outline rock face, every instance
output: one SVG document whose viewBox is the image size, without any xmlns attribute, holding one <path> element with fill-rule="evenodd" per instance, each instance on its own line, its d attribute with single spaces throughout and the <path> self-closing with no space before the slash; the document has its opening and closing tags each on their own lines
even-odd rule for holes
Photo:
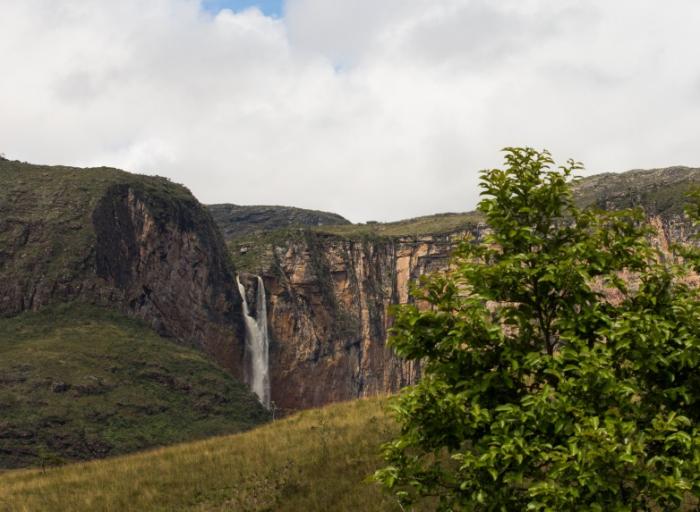
<svg viewBox="0 0 700 512">
<path fill-rule="evenodd" d="M 368 239 L 356 240 L 307 231 L 303 239 L 296 239 L 270 249 L 275 263 L 263 276 L 268 298 L 268 319 L 271 337 L 270 360 L 271 394 L 276 407 L 286 412 L 333 402 L 395 391 L 416 381 L 420 373 L 419 365 L 397 359 L 386 345 L 387 331 L 391 324 L 390 305 L 409 302 L 409 283 L 426 273 L 446 268 L 451 250 L 464 233 L 449 235 L 376 240 Z M 249 277 L 245 284 L 252 297 L 255 284 Z"/>
<path fill-rule="evenodd" d="M 187 190 L 162 178 L 139 176 L 108 168 L 88 169 L 37 166 L 0 160 L 0 174 L 3 184 L 0 194 L 0 316 L 11 316 L 26 310 L 37 310 L 51 303 L 75 300 L 114 308 L 144 320 L 162 334 L 203 349 L 236 375 L 240 375 L 243 332 L 239 295 L 235 286 L 234 271 L 221 236 L 209 214 Z"/>
<path fill-rule="evenodd" d="M 386 344 L 387 332 L 391 325 L 390 306 L 410 301 L 409 284 L 428 272 L 447 269 L 450 254 L 458 242 L 466 236 L 478 239 L 486 227 L 475 220 L 469 229 L 446 234 L 410 236 L 368 236 L 366 232 L 354 236 L 343 230 L 335 234 L 318 230 L 305 230 L 283 239 L 272 237 L 254 250 L 258 264 L 251 269 L 262 273 L 268 297 L 268 320 L 271 334 L 270 369 L 272 401 L 285 412 L 380 393 L 392 392 L 416 381 L 420 374 L 420 366 L 396 358 Z M 681 168 L 666 173 L 659 171 L 639 171 L 613 176 L 612 185 L 603 176 L 583 181 L 577 192 L 578 199 L 585 205 L 595 205 L 612 209 L 636 205 L 644 207 L 655 233 L 652 242 L 667 255 L 672 243 L 688 241 L 695 229 L 682 213 L 681 190 L 687 190 L 687 181 L 700 180 L 700 171 Z M 245 283 L 253 300 L 255 283 L 250 277 Z M 229 244 L 235 253 L 238 245 L 234 238 Z M 675 191 L 674 200 L 667 200 L 669 189 Z M 663 189 L 655 186 L 659 179 L 666 183 Z M 642 180 L 633 173 L 641 173 Z"/>
</svg>

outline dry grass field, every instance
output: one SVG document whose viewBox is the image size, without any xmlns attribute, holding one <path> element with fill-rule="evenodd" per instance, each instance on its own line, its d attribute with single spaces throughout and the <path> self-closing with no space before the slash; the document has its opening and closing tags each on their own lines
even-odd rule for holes
<svg viewBox="0 0 700 512">
<path fill-rule="evenodd" d="M 0 474 L 0 512 L 38 511 L 201 511 L 388 511 L 401 510 L 396 503 L 368 478 L 381 463 L 378 447 L 393 435 L 396 427 L 385 411 L 384 399 L 355 401 L 302 412 L 248 432 L 169 447 L 127 456 L 42 470 L 17 470 Z"/>
</svg>

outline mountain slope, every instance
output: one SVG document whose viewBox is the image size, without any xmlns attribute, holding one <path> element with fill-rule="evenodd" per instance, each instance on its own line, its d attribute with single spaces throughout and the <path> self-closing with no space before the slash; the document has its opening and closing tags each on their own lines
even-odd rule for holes
<svg viewBox="0 0 700 512">
<path fill-rule="evenodd" d="M 383 401 L 374 399 L 338 404 L 319 410 L 310 410 L 239 435 L 217 438 L 124 457 L 40 471 L 16 471 L 0 474 L 0 512 L 27 510 L 36 511 L 69 510 L 76 512 L 193 510 L 201 512 L 230 510 L 243 511 L 401 511 L 393 500 L 367 479 L 381 464 L 378 447 L 394 435 L 396 426 L 385 414 Z"/>
<path fill-rule="evenodd" d="M 161 334 L 173 337 L 186 344 L 198 347 L 213 356 L 236 375 L 241 375 L 244 328 L 240 310 L 240 297 L 234 281 L 234 270 L 219 231 L 208 213 L 186 188 L 164 178 L 136 175 L 109 168 L 82 169 L 58 166 L 42 166 L 13 161 L 0 160 L 0 277 L 0 317 L 15 315 L 26 310 L 37 310 L 55 303 L 73 301 L 107 306 L 144 320 Z"/>
<path fill-rule="evenodd" d="M 10 319 L 0 320 L 0 468 L 48 465 L 66 461 L 96 458 L 220 434 L 242 431 L 265 421 L 270 417 L 252 393 L 200 353 L 159 336 L 140 322 L 106 309 L 72 304 L 50 307 L 38 313 L 27 312 Z"/>
<path fill-rule="evenodd" d="M 700 187 L 700 169 L 678 166 L 668 168 L 644 170 L 634 170 L 621 173 L 605 173 L 583 178 L 574 189 L 580 206 L 594 206 L 605 209 L 616 209 L 634 207 L 642 207 L 648 215 L 660 217 L 665 220 L 674 217 L 682 217 L 683 208 L 687 201 L 687 193 Z"/>
<path fill-rule="evenodd" d="M 230 204 L 207 205 L 209 211 L 227 240 L 233 238 L 256 232 L 293 227 L 308 227 L 326 225 L 340 225 L 351 224 L 348 220 L 338 214 L 292 207 L 278 206 L 245 206 Z"/>
</svg>

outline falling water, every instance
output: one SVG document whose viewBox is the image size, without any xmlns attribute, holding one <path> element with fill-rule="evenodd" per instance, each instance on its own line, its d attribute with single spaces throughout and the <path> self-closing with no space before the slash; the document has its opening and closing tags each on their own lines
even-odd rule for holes
<svg viewBox="0 0 700 512">
<path fill-rule="evenodd" d="M 257 275 L 256 312 L 257 319 L 250 315 L 246 298 L 245 288 L 237 275 L 237 283 L 242 299 L 242 305 L 246 328 L 245 359 L 249 364 L 249 368 L 246 368 L 246 379 L 249 386 L 266 408 L 270 408 L 269 359 L 268 361 L 269 343 L 267 322 L 266 299 L 263 279 Z"/>
</svg>

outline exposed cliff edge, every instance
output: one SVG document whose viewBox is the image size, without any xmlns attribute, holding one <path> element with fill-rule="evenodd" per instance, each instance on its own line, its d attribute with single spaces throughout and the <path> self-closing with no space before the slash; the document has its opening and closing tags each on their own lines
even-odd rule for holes
<svg viewBox="0 0 700 512">
<path fill-rule="evenodd" d="M 271 340 L 269 357 L 272 401 L 285 411 L 397 390 L 419 378 L 420 368 L 395 357 L 385 342 L 391 323 L 389 306 L 410 301 L 409 286 L 425 273 L 446 268 L 453 247 L 466 236 L 478 239 L 486 227 L 478 213 L 437 215 L 384 224 L 325 226 L 312 229 L 288 229 L 236 236 L 229 230 L 228 245 L 239 267 L 263 276 L 268 298 L 268 318 Z M 666 170 L 639 171 L 595 176 L 582 180 L 575 189 L 579 204 L 612 209 L 638 205 L 644 208 L 656 233 L 654 243 L 664 251 L 671 243 L 687 241 L 693 228 L 682 212 L 684 194 L 696 184 L 700 186 L 700 169 L 673 168 Z M 249 303 L 254 300 L 255 279 L 248 277 L 245 281 L 250 294 Z"/>
<path fill-rule="evenodd" d="M 234 270 L 219 231 L 208 213 L 186 188 L 162 178 L 136 175 L 109 168 L 82 169 L 57 166 L 40 166 L 3 160 L 0 164 L 0 263 L 0 316 L 12 316 L 27 310 L 37 310 L 56 302 L 76 301 L 109 306 L 145 321 L 160 333 L 204 350 L 236 375 L 240 375 L 244 333 L 239 294 L 235 284 Z"/>
</svg>

